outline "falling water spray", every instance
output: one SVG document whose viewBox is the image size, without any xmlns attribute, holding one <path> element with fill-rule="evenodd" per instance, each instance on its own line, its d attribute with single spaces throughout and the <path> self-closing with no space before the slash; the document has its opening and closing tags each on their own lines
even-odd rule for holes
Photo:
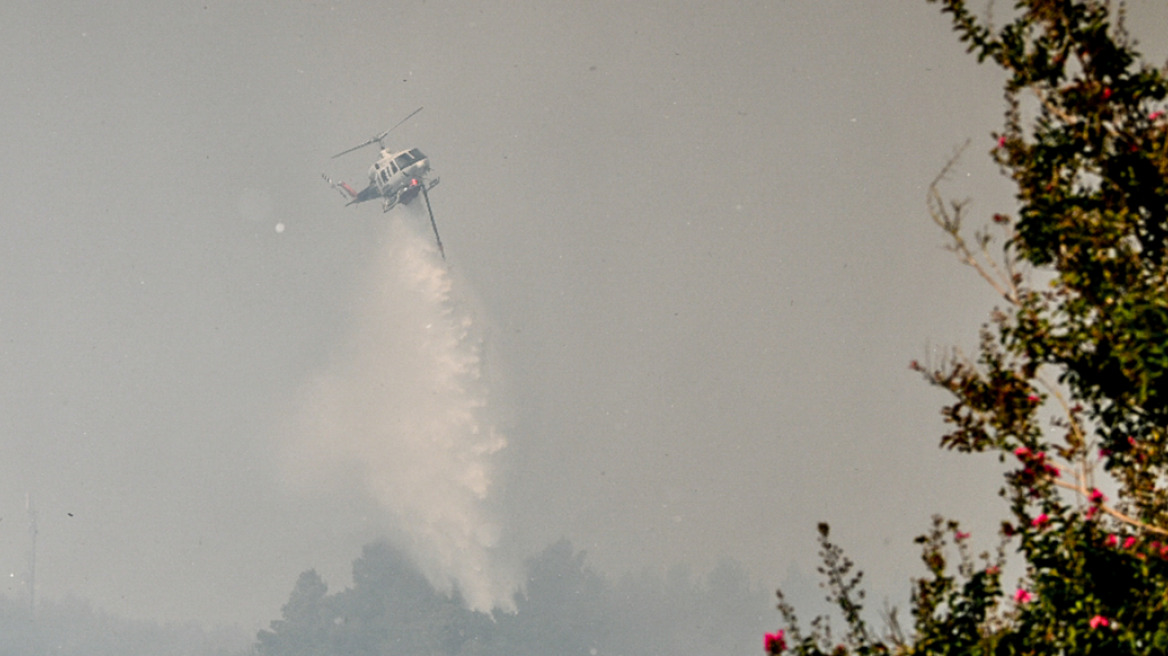
<svg viewBox="0 0 1168 656">
<path fill-rule="evenodd" d="M 408 217 L 394 219 L 365 281 L 349 337 L 323 373 L 309 386 L 297 438 L 287 460 L 293 477 L 301 480 L 326 478 L 356 480 L 392 520 L 386 532 L 406 550 L 437 589 L 449 591 L 455 584 L 471 608 L 485 611 L 495 607 L 510 608 L 516 578 L 497 554 L 501 531 L 491 509 L 498 495 L 496 458 L 507 442 L 497 429 L 497 412 L 492 408 L 490 383 L 484 373 L 482 339 L 469 306 L 468 290 L 458 290 L 433 243 L 405 223 Z"/>
</svg>

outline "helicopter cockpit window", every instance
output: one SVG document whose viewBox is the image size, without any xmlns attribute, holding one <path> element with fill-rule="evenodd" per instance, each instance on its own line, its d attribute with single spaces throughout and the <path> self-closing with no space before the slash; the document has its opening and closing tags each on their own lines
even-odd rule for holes
<svg viewBox="0 0 1168 656">
<path fill-rule="evenodd" d="M 387 169 L 382 169 L 381 172 L 381 178 L 383 182 L 388 182 L 389 172 Z"/>
<path fill-rule="evenodd" d="M 403 169 L 409 166 L 415 162 L 417 158 L 413 157 L 413 151 L 403 153 L 395 158 L 395 162 L 399 167 Z"/>
</svg>

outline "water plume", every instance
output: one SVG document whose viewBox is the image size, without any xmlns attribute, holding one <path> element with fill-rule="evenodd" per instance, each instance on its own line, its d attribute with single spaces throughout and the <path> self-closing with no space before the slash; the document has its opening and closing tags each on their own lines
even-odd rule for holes
<svg viewBox="0 0 1168 656">
<path fill-rule="evenodd" d="M 500 529 L 491 508 L 498 495 L 494 458 L 506 444 L 489 402 L 490 384 L 485 378 L 481 341 L 466 292 L 455 294 L 455 285 L 431 240 L 400 216 L 393 218 L 361 291 L 350 336 L 323 373 L 309 386 L 296 441 L 287 459 L 291 476 L 302 483 L 356 482 L 393 518 L 385 533 L 407 551 L 436 588 L 447 592 L 456 586 L 472 609 L 487 611 L 495 607 L 511 610 L 515 576 L 498 556 Z"/>
</svg>

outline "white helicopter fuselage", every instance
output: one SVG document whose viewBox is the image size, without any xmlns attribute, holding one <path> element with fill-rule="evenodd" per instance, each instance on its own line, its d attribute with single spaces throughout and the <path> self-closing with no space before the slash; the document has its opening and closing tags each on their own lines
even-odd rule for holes
<svg viewBox="0 0 1168 656">
<path fill-rule="evenodd" d="M 412 188 L 424 183 L 424 179 L 430 171 L 429 159 L 418 148 L 396 152 L 382 150 L 378 159 L 369 170 L 370 183 L 378 189 L 379 195 L 388 200 L 398 201 L 403 192 L 408 192 Z"/>
</svg>

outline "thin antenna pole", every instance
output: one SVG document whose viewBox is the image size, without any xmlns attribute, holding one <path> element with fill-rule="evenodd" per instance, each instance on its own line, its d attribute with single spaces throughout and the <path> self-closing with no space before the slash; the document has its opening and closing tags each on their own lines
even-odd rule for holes
<svg viewBox="0 0 1168 656">
<path fill-rule="evenodd" d="M 26 493 L 26 510 L 28 518 L 28 529 L 30 542 L 28 556 L 28 575 L 27 584 L 30 614 L 35 617 L 36 603 L 36 559 L 38 526 L 37 525 L 37 514 L 31 499 L 31 493 Z"/>
</svg>

